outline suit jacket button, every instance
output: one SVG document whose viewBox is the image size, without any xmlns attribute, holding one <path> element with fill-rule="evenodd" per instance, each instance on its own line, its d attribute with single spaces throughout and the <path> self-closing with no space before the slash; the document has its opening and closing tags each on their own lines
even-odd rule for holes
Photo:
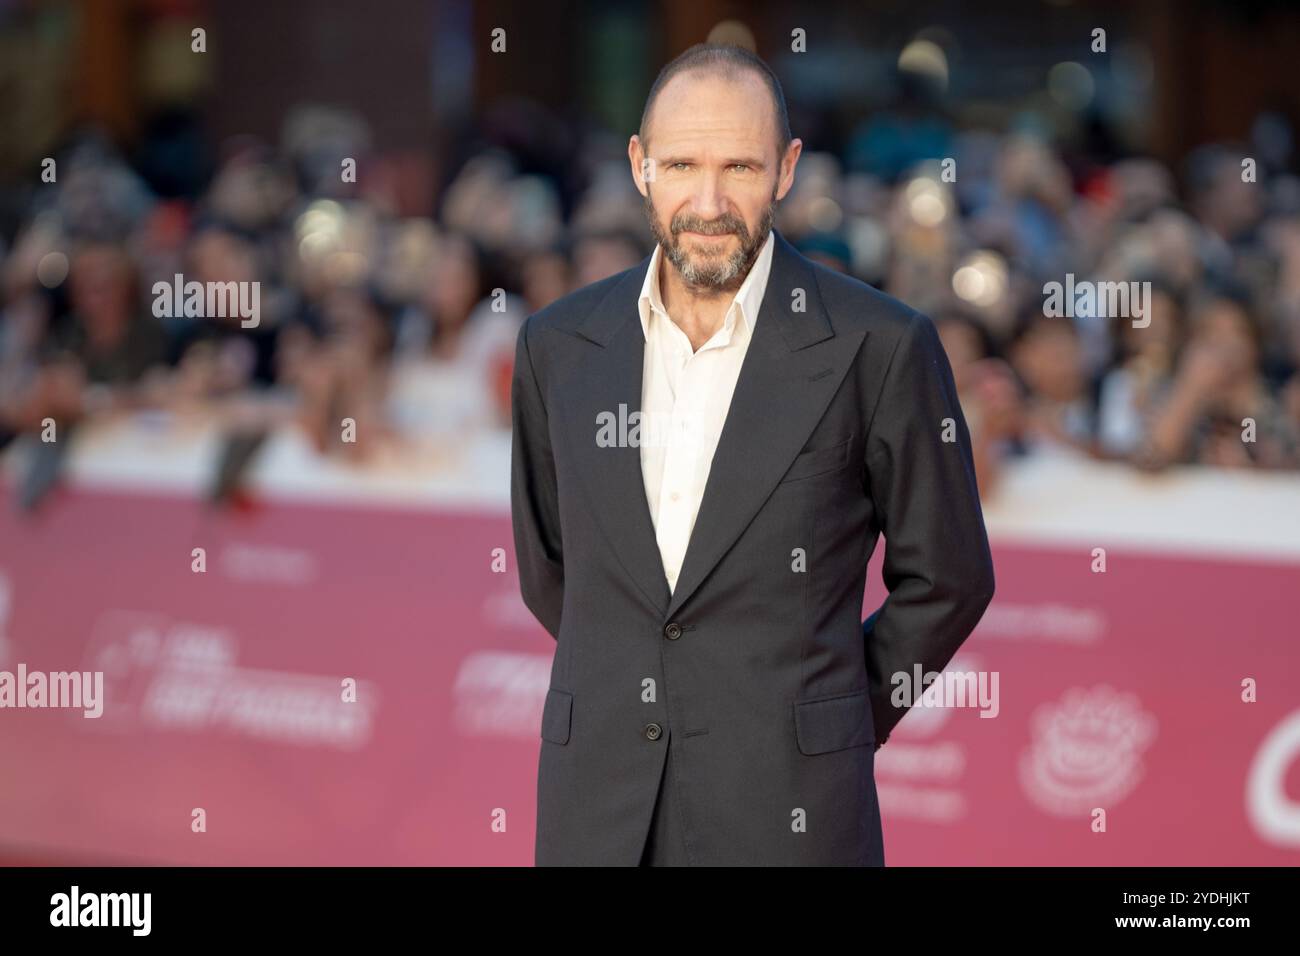
<svg viewBox="0 0 1300 956">
<path fill-rule="evenodd" d="M 644 729 L 644 734 L 647 739 L 653 741 L 659 739 L 662 734 L 662 728 L 656 723 L 651 722 Z"/>
<path fill-rule="evenodd" d="M 667 625 L 664 630 L 665 636 L 671 640 L 676 640 L 681 637 L 683 630 L 680 624 L 676 622 L 672 622 Z"/>
</svg>

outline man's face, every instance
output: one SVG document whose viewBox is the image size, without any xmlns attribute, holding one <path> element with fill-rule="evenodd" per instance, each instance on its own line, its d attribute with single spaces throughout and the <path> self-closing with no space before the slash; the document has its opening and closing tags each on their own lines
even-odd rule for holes
<svg viewBox="0 0 1300 956">
<path fill-rule="evenodd" d="M 649 118 L 645 145 L 634 135 L 628 152 L 651 228 L 668 261 L 689 286 L 705 291 L 732 291 L 740 285 L 771 232 L 777 202 L 789 191 L 801 144 L 795 139 L 782 163 L 777 153 L 774 109 L 766 86 L 757 75 L 746 72 L 732 79 L 707 73 L 680 73 L 661 90 Z M 652 160 L 653 176 L 643 178 L 643 159 Z"/>
</svg>

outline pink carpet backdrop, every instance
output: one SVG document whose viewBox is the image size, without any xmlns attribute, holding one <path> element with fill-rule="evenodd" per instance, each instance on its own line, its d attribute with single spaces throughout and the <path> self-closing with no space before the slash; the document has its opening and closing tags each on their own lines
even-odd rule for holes
<svg viewBox="0 0 1300 956">
<path fill-rule="evenodd" d="M 105 711 L 97 720 L 68 709 L 0 709 L 0 857 L 85 863 L 529 865 L 532 860 L 537 733 L 554 645 L 519 602 L 507 514 L 273 503 L 238 512 L 213 512 L 186 497 L 64 489 L 37 516 L 18 515 L 9 486 L 0 489 L 0 671 L 103 671 Z M 1091 547 L 1005 544 L 994 537 L 998 590 L 990 612 L 949 670 L 984 674 L 995 706 L 915 707 L 877 758 L 889 864 L 1295 864 L 1300 863 L 1300 672 L 1295 653 L 1300 564 L 1106 549 L 1107 573 L 1093 573 Z M 883 598 L 877 549 L 864 614 Z M 1243 682 L 1254 682 L 1255 702 L 1243 701 Z M 196 547 L 203 549 L 204 572 L 193 571 Z"/>
</svg>

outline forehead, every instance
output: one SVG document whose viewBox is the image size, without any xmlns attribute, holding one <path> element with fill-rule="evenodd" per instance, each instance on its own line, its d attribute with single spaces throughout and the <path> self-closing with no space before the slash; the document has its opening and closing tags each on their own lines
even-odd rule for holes
<svg viewBox="0 0 1300 956">
<path fill-rule="evenodd" d="M 665 84 L 655 99 L 647 125 L 647 139 L 653 142 L 656 152 L 689 147 L 743 147 L 764 151 L 774 146 L 776 136 L 774 108 L 767 85 L 754 71 L 742 70 L 731 75 L 710 71 L 688 71 L 675 76 Z"/>
</svg>

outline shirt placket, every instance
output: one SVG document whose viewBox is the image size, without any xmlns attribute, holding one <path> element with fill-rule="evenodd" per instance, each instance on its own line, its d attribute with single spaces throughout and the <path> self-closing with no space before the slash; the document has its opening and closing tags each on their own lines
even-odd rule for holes
<svg viewBox="0 0 1300 956">
<path fill-rule="evenodd" d="M 697 452 L 690 437 L 698 427 L 704 397 L 700 392 L 698 354 L 693 354 L 686 335 L 673 325 L 668 349 L 673 375 L 673 396 L 670 417 L 671 434 L 665 453 L 660 513 L 660 525 L 663 530 L 665 551 L 671 556 L 665 570 L 670 589 L 674 588 L 681 569 L 677 556 L 684 554 L 687 534 L 691 522 L 690 505 Z"/>
</svg>

